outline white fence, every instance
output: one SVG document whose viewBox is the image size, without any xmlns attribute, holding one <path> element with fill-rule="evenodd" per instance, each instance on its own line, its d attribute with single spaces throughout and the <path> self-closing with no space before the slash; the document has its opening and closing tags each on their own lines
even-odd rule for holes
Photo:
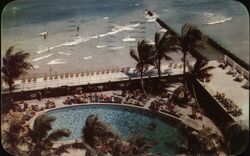
<svg viewBox="0 0 250 156">
<path fill-rule="evenodd" d="M 226 55 L 224 55 L 224 61 L 226 61 L 230 66 L 236 70 L 241 74 L 248 80 L 249 80 L 249 71 L 248 71 L 242 67 L 237 63 L 229 57 Z"/>
</svg>

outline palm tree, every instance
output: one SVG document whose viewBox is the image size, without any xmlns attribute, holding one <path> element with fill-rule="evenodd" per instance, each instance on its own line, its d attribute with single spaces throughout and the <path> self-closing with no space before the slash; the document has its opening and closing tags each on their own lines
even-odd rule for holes
<svg viewBox="0 0 250 156">
<path fill-rule="evenodd" d="M 182 27 L 180 39 L 183 55 L 183 73 L 185 77 L 186 69 L 186 56 L 188 52 L 194 57 L 196 58 L 196 59 L 200 57 L 200 55 L 198 51 L 197 53 L 197 49 L 205 48 L 205 41 L 206 39 L 202 32 L 194 26 L 189 24 L 186 24 Z"/>
<path fill-rule="evenodd" d="M 179 45 L 180 45 L 180 43 L 178 39 L 178 36 L 174 35 L 171 35 L 168 30 L 161 39 L 161 37 L 159 32 L 156 32 L 155 35 L 155 44 L 154 49 L 156 57 L 156 65 L 158 72 L 159 78 L 159 82 L 161 78 L 161 61 L 164 57 L 166 61 L 172 60 L 172 59 L 169 55 L 168 57 L 168 53 L 172 52 L 176 52 L 176 51 L 181 49 Z"/>
<path fill-rule="evenodd" d="M 208 66 L 208 63 L 209 61 L 207 57 L 205 57 L 197 59 L 195 64 L 192 70 L 191 69 L 191 74 L 196 78 L 202 81 L 205 79 L 208 79 L 213 75 L 209 73 L 208 72 L 216 67 L 213 66 Z"/>
<path fill-rule="evenodd" d="M 85 125 L 82 131 L 83 135 L 83 138 L 86 144 L 90 145 L 90 146 L 95 148 L 95 147 L 103 145 L 108 143 L 110 140 L 114 140 L 118 139 L 118 134 L 115 133 L 112 128 L 109 124 L 100 120 L 97 115 L 94 115 L 92 114 L 88 116 L 85 122 Z"/>
<path fill-rule="evenodd" d="M 140 72 L 141 82 L 141 86 L 146 97 L 147 95 L 144 87 L 143 80 L 143 71 L 145 66 L 148 65 L 154 65 L 154 60 L 155 58 L 153 50 L 153 45 L 149 44 L 149 42 L 145 40 L 141 40 L 143 41 L 139 41 L 137 47 L 137 55 L 136 52 L 134 49 L 130 49 L 130 56 L 137 62 L 136 67 L 136 69 Z"/>
<path fill-rule="evenodd" d="M 13 54 L 14 46 L 11 46 L 6 52 L 4 57 L 3 58 L 3 68 L 2 66 L 3 80 L 8 84 L 9 88 L 9 93 L 11 101 L 12 99 L 12 92 L 13 88 L 14 80 L 18 78 L 23 74 L 24 74 L 33 67 L 30 63 L 25 60 L 29 57 L 29 53 L 25 53 L 22 51 L 16 52 L 18 53 Z"/>
<path fill-rule="evenodd" d="M 157 141 L 152 140 L 145 137 L 139 134 L 135 134 L 135 135 L 130 136 L 128 140 L 128 141 L 130 144 L 135 146 L 136 148 L 137 146 L 138 153 L 141 154 L 146 151 L 147 151 L 151 148 L 155 146 L 157 143 Z"/>
<path fill-rule="evenodd" d="M 6 150 L 12 154 L 17 155 L 24 155 L 24 151 L 22 151 L 18 146 L 24 142 L 24 138 L 20 136 L 20 132 L 23 130 L 23 126 L 22 126 L 21 122 L 17 121 L 12 121 L 9 126 L 8 130 L 4 130 L 2 137 L 3 137 L 2 140 L 3 146 Z"/>
<path fill-rule="evenodd" d="M 48 131 L 52 130 L 52 125 L 50 124 L 55 121 L 55 117 L 44 115 L 43 115 L 34 121 L 33 129 L 30 129 L 30 131 L 28 135 L 32 140 L 33 144 L 33 147 L 31 147 L 31 152 L 27 155 L 35 155 L 39 156 L 43 154 L 41 153 L 48 153 L 53 151 L 51 150 L 55 150 L 56 149 L 52 148 L 54 142 L 58 140 L 63 137 L 67 137 L 70 135 L 70 131 L 67 129 L 60 129 L 53 131 L 49 134 L 48 135 Z"/>
</svg>

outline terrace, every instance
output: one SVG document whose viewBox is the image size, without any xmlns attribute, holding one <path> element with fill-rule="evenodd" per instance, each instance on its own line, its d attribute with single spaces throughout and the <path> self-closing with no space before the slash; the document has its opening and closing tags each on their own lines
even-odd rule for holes
<svg viewBox="0 0 250 156">
<path fill-rule="evenodd" d="M 217 61 L 211 61 L 210 60 L 209 65 L 216 67 L 215 69 L 211 70 L 212 78 L 210 82 L 205 82 L 203 83 L 201 82 L 204 87 L 212 96 L 216 97 L 218 93 L 222 93 L 225 98 L 230 99 L 229 101 L 231 101 L 242 111 L 242 115 L 235 116 L 231 115 L 232 118 L 236 121 L 249 128 L 249 89 L 248 89 L 244 87 L 248 84 L 249 85 L 248 71 L 241 71 L 245 69 L 240 69 L 239 66 L 235 69 L 236 74 L 230 74 L 230 71 L 232 71 L 233 66 L 229 65 L 224 68 L 220 68 L 220 63 Z M 222 106 L 225 111 L 230 112 L 223 105 L 223 103 L 218 100 L 217 100 L 220 105 Z M 242 78 L 239 82 L 238 77 L 242 76 Z"/>
</svg>

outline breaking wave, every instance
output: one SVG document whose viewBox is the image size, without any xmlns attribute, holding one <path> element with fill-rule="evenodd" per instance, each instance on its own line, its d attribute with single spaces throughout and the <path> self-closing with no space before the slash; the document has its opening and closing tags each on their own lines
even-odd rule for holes
<svg viewBox="0 0 250 156">
<path fill-rule="evenodd" d="M 67 62 L 60 62 L 61 59 L 55 59 L 47 63 L 48 65 L 61 64 L 65 64 Z"/>
<path fill-rule="evenodd" d="M 36 58 L 31 61 L 38 61 L 49 57 L 53 55 L 55 53 L 52 53 L 50 54 Z"/>
<path fill-rule="evenodd" d="M 87 60 L 92 58 L 94 56 L 85 56 L 87 57 L 83 57 L 83 59 Z"/>
</svg>

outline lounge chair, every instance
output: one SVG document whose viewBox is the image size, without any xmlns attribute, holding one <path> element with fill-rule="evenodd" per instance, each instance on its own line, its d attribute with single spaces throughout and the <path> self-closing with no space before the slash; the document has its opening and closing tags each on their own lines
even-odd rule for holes
<svg viewBox="0 0 250 156">
<path fill-rule="evenodd" d="M 235 81 L 242 82 L 244 80 L 244 76 L 243 76 L 239 74 L 237 75 L 236 76 Z"/>
<path fill-rule="evenodd" d="M 249 82 L 247 80 L 244 85 L 242 87 L 246 89 L 249 89 Z"/>
</svg>

